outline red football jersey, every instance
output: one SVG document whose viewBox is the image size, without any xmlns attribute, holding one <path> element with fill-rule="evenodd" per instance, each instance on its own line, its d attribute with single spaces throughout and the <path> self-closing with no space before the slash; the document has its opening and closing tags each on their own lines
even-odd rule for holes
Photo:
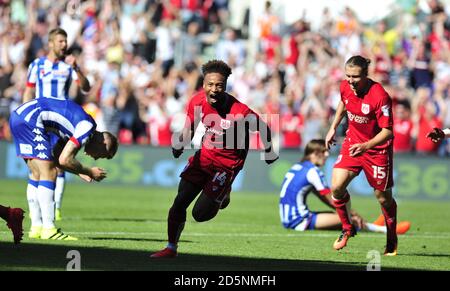
<svg viewBox="0 0 450 291">
<path fill-rule="evenodd" d="M 393 128 L 394 136 L 394 141 L 393 145 L 395 153 L 396 152 L 408 152 L 412 150 L 412 134 L 411 134 L 413 127 L 413 123 L 410 119 L 404 120 L 402 120 L 394 118 L 394 124 Z"/>
<path fill-rule="evenodd" d="M 349 125 L 343 147 L 347 148 L 353 144 L 366 142 L 378 134 L 382 128 L 393 127 L 392 101 L 390 97 L 380 84 L 369 79 L 370 87 L 367 93 L 363 96 L 357 96 L 351 89 L 347 81 L 343 80 L 340 85 L 341 99 L 347 111 L 348 123 Z M 392 146 L 392 139 L 375 147 L 367 152 L 382 152 Z"/>
<path fill-rule="evenodd" d="M 246 147 L 246 134 L 249 132 L 245 130 L 244 120 L 248 120 L 250 114 L 254 114 L 255 118 L 259 119 L 259 116 L 255 113 L 246 105 L 240 102 L 232 96 L 226 93 L 228 97 L 225 113 L 221 116 L 218 111 L 207 102 L 205 91 L 203 91 L 193 96 L 188 105 L 187 110 L 187 115 L 190 122 L 194 124 L 200 120 L 204 124 L 206 131 L 203 137 L 200 155 L 202 162 L 206 160 L 211 164 L 217 167 L 224 167 L 228 169 L 234 169 L 243 167 L 248 150 Z"/>
</svg>

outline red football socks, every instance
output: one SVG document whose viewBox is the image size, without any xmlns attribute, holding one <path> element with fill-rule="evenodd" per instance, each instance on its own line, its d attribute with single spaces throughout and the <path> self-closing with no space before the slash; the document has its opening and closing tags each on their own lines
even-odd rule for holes
<svg viewBox="0 0 450 291">
<path fill-rule="evenodd" d="M 387 229 L 387 235 L 388 239 L 394 239 L 396 236 L 396 232 L 397 218 L 396 220 L 397 212 L 397 205 L 395 200 L 393 198 L 393 201 L 389 209 L 382 207 L 382 211 L 385 218 L 385 221 Z"/>
<path fill-rule="evenodd" d="M 342 224 L 342 229 L 347 231 L 351 231 L 352 227 L 352 224 L 351 219 L 349 214 L 349 210 L 347 206 L 347 202 L 348 204 L 350 200 L 350 196 L 347 191 L 343 199 L 337 199 L 332 196 L 333 202 L 333 204 L 336 209 L 337 214 L 338 214 Z"/>
</svg>

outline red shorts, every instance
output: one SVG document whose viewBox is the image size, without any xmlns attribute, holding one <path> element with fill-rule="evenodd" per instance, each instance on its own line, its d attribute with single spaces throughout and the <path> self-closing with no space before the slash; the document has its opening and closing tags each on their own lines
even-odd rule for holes
<svg viewBox="0 0 450 291">
<path fill-rule="evenodd" d="M 194 184 L 203 188 L 203 193 L 217 202 L 220 203 L 230 194 L 232 184 L 240 169 L 234 170 L 218 167 L 207 161 L 200 158 L 199 154 L 189 157 L 188 163 L 180 175 L 180 177 Z"/>
<path fill-rule="evenodd" d="M 349 156 L 348 149 L 343 148 L 335 163 L 334 168 L 342 168 L 359 174 L 362 169 L 366 176 L 368 183 L 374 188 L 378 190 L 383 191 L 393 187 L 394 184 L 393 179 L 393 151 L 389 150 L 385 153 L 377 153 L 367 152 L 359 156 L 353 157 Z"/>
</svg>

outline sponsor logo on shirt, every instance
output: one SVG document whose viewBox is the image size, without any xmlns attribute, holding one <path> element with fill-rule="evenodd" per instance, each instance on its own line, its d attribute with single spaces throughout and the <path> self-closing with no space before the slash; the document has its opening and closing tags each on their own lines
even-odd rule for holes
<svg viewBox="0 0 450 291">
<path fill-rule="evenodd" d="M 53 70 L 53 76 L 57 78 L 60 77 L 64 77 L 64 78 L 68 76 L 69 75 L 69 71 L 67 70 Z"/>
<path fill-rule="evenodd" d="M 42 79 L 47 76 L 51 74 L 52 72 L 53 71 L 45 72 L 44 68 L 43 70 L 42 68 L 39 73 L 39 78 Z"/>
<path fill-rule="evenodd" d="M 369 120 L 369 118 L 367 117 L 356 115 L 348 111 L 347 110 L 347 114 L 350 121 L 353 121 L 357 123 L 363 124 L 367 124 Z"/>
<path fill-rule="evenodd" d="M 211 127 L 206 127 L 206 132 L 212 133 L 216 135 L 222 136 L 224 133 L 221 131 L 215 129 Z"/>
</svg>

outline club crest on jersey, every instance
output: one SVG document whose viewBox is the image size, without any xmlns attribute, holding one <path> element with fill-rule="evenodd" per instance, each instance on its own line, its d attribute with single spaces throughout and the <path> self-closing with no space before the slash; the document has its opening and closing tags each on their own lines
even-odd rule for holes
<svg viewBox="0 0 450 291">
<path fill-rule="evenodd" d="M 220 124 L 221 128 L 226 130 L 230 128 L 231 126 L 231 122 L 232 121 L 228 120 L 221 119 L 221 120 Z"/>
<path fill-rule="evenodd" d="M 367 114 L 370 112 L 370 108 L 369 104 L 362 103 L 361 108 L 362 113 Z"/>
</svg>

